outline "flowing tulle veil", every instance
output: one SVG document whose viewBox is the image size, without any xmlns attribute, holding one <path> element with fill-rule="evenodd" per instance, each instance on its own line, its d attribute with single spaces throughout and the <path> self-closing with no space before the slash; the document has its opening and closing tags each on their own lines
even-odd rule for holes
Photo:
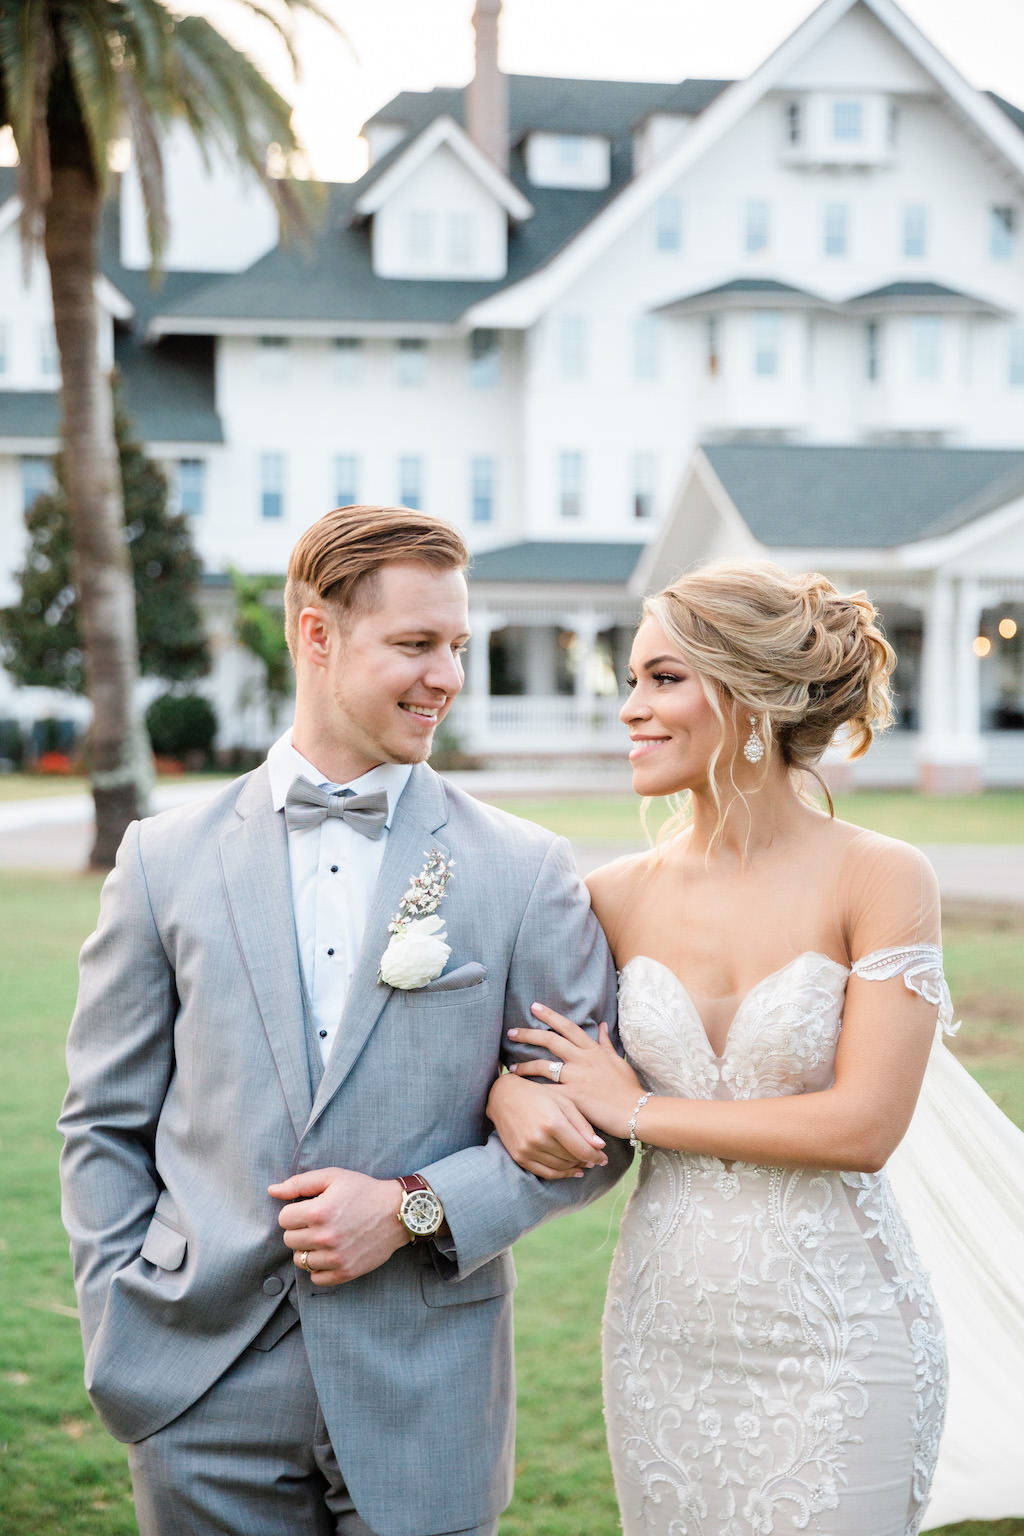
<svg viewBox="0 0 1024 1536">
<path fill-rule="evenodd" d="M 946 1330 L 949 1361 L 949 1406 L 933 1488 L 922 1530 L 966 1519 L 993 1519 L 1024 1515 L 1024 1269 L 1024 1134 L 999 1109 L 952 1054 L 937 1032 L 917 1109 L 908 1134 L 887 1165 L 891 1185 L 931 1279 Z"/>
</svg>

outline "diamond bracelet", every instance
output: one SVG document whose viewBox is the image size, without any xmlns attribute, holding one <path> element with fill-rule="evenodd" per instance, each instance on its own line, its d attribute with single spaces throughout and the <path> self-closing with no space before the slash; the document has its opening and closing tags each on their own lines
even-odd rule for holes
<svg viewBox="0 0 1024 1536">
<path fill-rule="evenodd" d="M 638 1116 L 641 1110 L 652 1096 L 650 1092 L 645 1092 L 639 1099 L 630 1118 L 628 1127 L 630 1148 L 635 1152 L 642 1149 L 642 1144 L 636 1133 Z"/>
</svg>

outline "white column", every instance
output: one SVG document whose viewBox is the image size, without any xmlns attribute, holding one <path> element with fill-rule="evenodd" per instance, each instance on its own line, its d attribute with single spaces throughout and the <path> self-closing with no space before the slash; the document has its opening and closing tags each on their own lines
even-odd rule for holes
<svg viewBox="0 0 1024 1536">
<path fill-rule="evenodd" d="M 556 691 L 556 666 L 555 659 L 556 633 L 553 625 L 534 625 L 527 628 L 526 639 L 526 690 L 528 695 L 538 697 L 553 697 Z"/>
<path fill-rule="evenodd" d="M 599 632 L 600 622 L 597 615 L 588 611 L 576 613 L 571 622 L 577 641 L 574 672 L 574 695 L 583 709 L 589 707 L 592 701 L 591 676 L 596 637 Z"/>
<path fill-rule="evenodd" d="M 958 582 L 950 575 L 939 571 L 934 578 L 931 600 L 924 612 L 921 690 L 921 725 L 919 741 L 920 787 L 930 793 L 966 793 L 979 788 L 981 743 L 978 721 L 979 712 L 977 659 L 972 650 L 980 609 L 980 598 L 975 582 Z"/>
<path fill-rule="evenodd" d="M 490 638 L 493 631 L 502 627 L 502 620 L 484 607 L 472 609 L 470 613 L 470 624 L 471 638 L 469 643 L 467 661 L 467 693 L 470 698 L 485 700 L 490 696 Z"/>
</svg>

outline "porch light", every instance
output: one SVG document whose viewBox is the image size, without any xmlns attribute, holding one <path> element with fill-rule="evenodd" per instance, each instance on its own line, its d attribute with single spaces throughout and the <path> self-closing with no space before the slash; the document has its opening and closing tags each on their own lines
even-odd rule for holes
<svg viewBox="0 0 1024 1536">
<path fill-rule="evenodd" d="M 1012 618 L 1007 616 L 1002 618 L 999 622 L 998 627 L 998 631 L 1001 637 L 1008 640 L 1014 638 L 1018 631 L 1018 626 L 1016 621 Z"/>
<path fill-rule="evenodd" d="M 992 642 L 987 636 L 979 635 L 972 641 L 972 649 L 975 655 L 980 658 L 986 656 L 991 652 L 992 646 Z"/>
</svg>

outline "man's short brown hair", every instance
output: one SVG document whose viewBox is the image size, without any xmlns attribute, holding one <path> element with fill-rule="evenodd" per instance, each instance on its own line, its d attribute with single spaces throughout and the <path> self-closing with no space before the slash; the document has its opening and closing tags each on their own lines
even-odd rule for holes
<svg viewBox="0 0 1024 1536">
<path fill-rule="evenodd" d="M 459 531 L 449 523 L 420 511 L 402 507 L 352 505 L 333 510 L 311 525 L 300 537 L 290 555 L 284 601 L 286 634 L 293 661 L 297 650 L 299 613 L 309 605 L 327 606 L 340 616 L 367 609 L 372 603 L 375 574 L 385 565 L 418 561 L 438 570 L 465 570 L 471 556 Z"/>
</svg>

